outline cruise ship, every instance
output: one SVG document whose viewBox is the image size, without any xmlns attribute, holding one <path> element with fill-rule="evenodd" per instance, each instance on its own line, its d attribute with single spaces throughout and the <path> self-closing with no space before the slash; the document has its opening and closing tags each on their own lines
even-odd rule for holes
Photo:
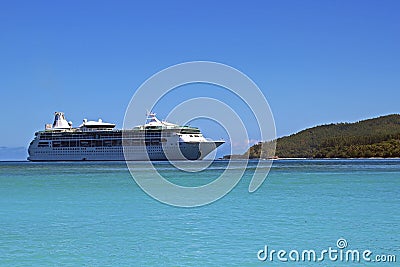
<svg viewBox="0 0 400 267">
<path fill-rule="evenodd" d="M 30 144 L 28 150 L 29 155 L 28 160 L 33 161 L 122 161 L 126 160 L 131 161 L 154 160 L 201 160 L 219 146 L 223 144 L 223 140 L 215 141 L 204 137 L 200 130 L 196 127 L 182 126 L 164 121 L 159 120 L 154 113 L 148 113 L 146 123 L 129 129 L 115 129 L 115 124 L 103 122 L 100 118 L 98 121 L 89 121 L 85 118 L 79 127 L 72 127 L 72 122 L 68 122 L 62 112 L 55 112 L 55 115 L 53 124 L 46 124 L 44 130 L 35 133 L 35 138 Z"/>
</svg>

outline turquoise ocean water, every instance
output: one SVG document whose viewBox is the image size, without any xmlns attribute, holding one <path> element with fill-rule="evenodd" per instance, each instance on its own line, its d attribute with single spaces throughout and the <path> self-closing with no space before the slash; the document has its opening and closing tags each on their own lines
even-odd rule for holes
<svg viewBox="0 0 400 267">
<path fill-rule="evenodd" d="M 209 205 L 197 208 L 177 208 L 160 203 L 148 196 L 136 185 L 124 163 L 50 163 L 0 162 L 0 266 L 335 266 L 397 266 L 400 259 L 400 160 L 281 160 L 275 161 L 267 179 L 257 192 L 251 194 L 247 191 L 251 173 L 256 163 L 250 163 L 245 176 L 227 196 Z M 314 250 L 319 258 L 323 249 L 337 249 L 338 257 L 350 249 L 361 251 L 370 250 L 373 254 L 368 258 L 375 260 L 374 256 L 395 255 L 397 263 L 381 262 L 347 262 L 343 259 L 332 260 L 325 254 L 324 259 L 318 262 L 311 260 L 292 261 L 286 253 L 287 263 L 278 259 L 276 254 L 261 262 L 256 255 L 268 245 L 268 254 L 272 250 L 299 251 Z M 175 183 L 190 186 L 205 184 L 221 173 L 227 163 L 222 160 L 212 164 L 209 170 L 196 174 L 177 171 L 167 163 L 155 163 L 156 167 L 169 179 Z M 338 239 L 346 239 L 347 248 L 338 249 L 337 244 Z"/>
</svg>

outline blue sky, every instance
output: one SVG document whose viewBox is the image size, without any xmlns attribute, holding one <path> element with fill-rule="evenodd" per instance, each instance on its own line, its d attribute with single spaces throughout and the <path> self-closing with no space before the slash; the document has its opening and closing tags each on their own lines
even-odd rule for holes
<svg viewBox="0 0 400 267">
<path fill-rule="evenodd" d="M 392 113 L 399 113 L 400 85 L 400 1 L 318 1 L 143 1 L 136 3 L 132 1 L 5 1 L 0 6 L 0 63 L 1 113 L 0 146 L 27 146 L 35 131 L 43 129 L 45 123 L 52 122 L 53 111 L 64 111 L 68 119 L 78 126 L 83 118 L 96 119 L 100 117 L 105 121 L 114 122 L 121 127 L 125 110 L 133 93 L 151 75 L 169 66 L 187 61 L 204 60 L 225 63 L 245 73 L 256 82 L 268 100 L 275 118 L 278 136 L 287 135 L 317 124 L 356 120 Z M 210 131 L 211 138 L 219 133 Z"/>
</svg>

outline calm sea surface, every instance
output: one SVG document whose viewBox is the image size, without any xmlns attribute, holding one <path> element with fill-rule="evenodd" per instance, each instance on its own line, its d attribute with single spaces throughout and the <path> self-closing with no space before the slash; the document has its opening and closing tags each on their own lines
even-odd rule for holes
<svg viewBox="0 0 400 267">
<path fill-rule="evenodd" d="M 228 195 L 212 204 L 198 208 L 178 208 L 159 203 L 144 193 L 132 179 L 125 163 L 50 163 L 0 162 L 0 266 L 272 266 L 398 266 L 400 259 L 400 160 L 276 160 L 268 177 L 259 190 L 251 194 L 247 191 L 251 173 L 256 164 L 251 162 L 245 176 Z M 156 167 L 172 181 L 178 184 L 195 186 L 209 182 L 221 173 L 227 162 L 220 161 L 213 163 L 208 171 L 185 174 L 164 163 L 155 163 Z M 346 255 L 347 250 L 371 251 L 370 259 L 374 261 L 376 255 L 385 257 L 395 255 L 397 263 L 365 262 L 361 257 L 360 262 L 345 262 L 345 255 L 340 261 L 340 253 Z M 318 259 L 322 251 L 330 248 L 337 251 L 330 260 L 327 252 L 320 262 L 301 258 L 303 250 L 314 250 Z M 270 257 L 270 250 L 283 250 L 287 252 L 280 261 L 276 253 Z M 288 253 L 293 250 L 299 251 L 299 262 L 290 259 Z M 265 257 L 265 245 L 268 249 L 266 261 L 260 261 L 257 256 Z M 347 247 L 339 249 L 337 240 L 342 238 L 340 246 L 347 243 Z M 295 260 L 296 253 L 290 254 Z"/>
</svg>

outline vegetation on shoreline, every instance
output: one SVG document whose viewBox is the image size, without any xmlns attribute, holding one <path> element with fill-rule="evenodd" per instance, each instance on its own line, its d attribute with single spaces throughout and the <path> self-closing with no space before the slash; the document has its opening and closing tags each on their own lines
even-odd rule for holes
<svg viewBox="0 0 400 267">
<path fill-rule="evenodd" d="M 341 123 L 317 126 L 304 130 L 292 135 L 279 138 L 276 141 L 276 149 L 275 156 L 279 158 L 361 158 L 380 157 L 384 158 L 393 157 L 400 157 L 400 114 L 394 114 L 365 120 L 354 123 Z M 273 143 L 264 142 L 253 145 L 245 154 L 240 156 L 236 155 L 226 157 L 268 158 L 268 149 Z"/>
</svg>

